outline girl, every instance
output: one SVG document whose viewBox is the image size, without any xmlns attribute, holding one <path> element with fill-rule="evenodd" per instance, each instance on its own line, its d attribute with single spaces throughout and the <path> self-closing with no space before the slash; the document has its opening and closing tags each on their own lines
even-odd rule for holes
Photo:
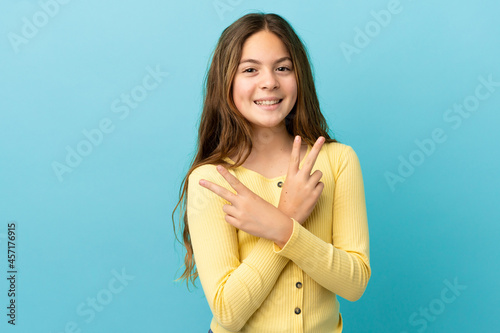
<svg viewBox="0 0 500 333">
<path fill-rule="evenodd" d="M 369 240 L 363 183 L 359 160 L 351 147 L 330 138 L 328 126 L 320 110 L 307 53 L 302 43 L 288 22 L 276 14 L 251 13 L 243 16 L 224 30 L 215 49 L 207 76 L 204 104 L 200 123 L 197 154 L 187 174 L 178 206 L 185 194 L 183 236 L 186 249 L 185 270 L 181 278 L 194 282 L 198 275 L 213 316 L 209 332 L 341 332 L 343 326 L 337 295 L 352 301 L 359 299 L 364 292 L 371 275 L 369 259 Z"/>
</svg>

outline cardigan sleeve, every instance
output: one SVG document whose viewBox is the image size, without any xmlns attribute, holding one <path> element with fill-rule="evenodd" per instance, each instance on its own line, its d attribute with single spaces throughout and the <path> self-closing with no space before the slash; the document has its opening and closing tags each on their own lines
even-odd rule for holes
<svg viewBox="0 0 500 333">
<path fill-rule="evenodd" d="M 333 244 L 326 242 L 312 233 L 302 225 L 293 219 L 293 233 L 281 250 L 278 245 L 272 243 L 274 252 L 291 260 L 299 266 L 302 270 L 323 287 L 350 301 L 356 301 L 361 297 L 367 286 L 371 273 L 369 258 L 369 237 L 363 180 L 359 160 L 351 146 L 344 145 L 338 157 L 329 151 L 335 182 L 333 209 L 331 221 L 333 230 L 332 239 Z"/>
<path fill-rule="evenodd" d="M 218 323 L 228 330 L 239 331 L 267 297 L 289 259 L 273 252 L 273 242 L 261 237 L 251 252 L 244 260 L 240 260 L 237 229 L 225 220 L 225 213 L 222 209 L 223 205 L 230 203 L 198 183 L 200 179 L 205 179 L 236 193 L 219 173 L 213 165 L 204 165 L 195 169 L 188 178 L 187 207 L 188 226 L 196 265 L 201 283 L 210 308 Z"/>
</svg>

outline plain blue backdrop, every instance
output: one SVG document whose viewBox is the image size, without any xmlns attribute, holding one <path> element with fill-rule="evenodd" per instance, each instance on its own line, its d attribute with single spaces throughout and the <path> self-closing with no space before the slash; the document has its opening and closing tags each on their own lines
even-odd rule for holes
<svg viewBox="0 0 500 333">
<path fill-rule="evenodd" d="M 331 2 L 214 0 L 201 1 L 0 1 L 0 192 L 0 331 L 5 332 L 207 332 L 212 315 L 200 287 L 191 293 L 178 281 L 184 252 L 173 236 L 171 213 L 179 198 L 179 187 L 193 157 L 202 102 L 202 83 L 211 53 L 223 29 L 244 14 L 257 10 L 280 14 L 290 22 L 309 49 L 323 113 L 338 140 L 353 147 L 360 159 L 365 185 L 370 235 L 372 276 L 364 296 L 355 303 L 340 299 L 346 332 L 497 332 L 500 326 L 498 299 L 500 215 L 499 208 L 500 42 L 499 1 L 453 1 L 389 0 L 364 2 L 336 1 Z M 16 326 L 8 324 L 7 225 L 16 222 Z"/>
</svg>

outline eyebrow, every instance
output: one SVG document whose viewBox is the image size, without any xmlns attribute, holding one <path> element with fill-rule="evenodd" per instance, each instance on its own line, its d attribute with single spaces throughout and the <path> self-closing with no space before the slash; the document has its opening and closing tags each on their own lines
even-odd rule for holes
<svg viewBox="0 0 500 333">
<path fill-rule="evenodd" d="M 257 60 L 253 59 L 245 59 L 240 62 L 240 65 L 247 62 L 251 63 L 260 64 L 261 64 L 261 62 Z M 281 58 L 280 58 L 275 61 L 275 64 L 278 63 L 282 62 L 286 60 L 292 61 L 292 59 L 290 57 L 286 56 Z"/>
</svg>

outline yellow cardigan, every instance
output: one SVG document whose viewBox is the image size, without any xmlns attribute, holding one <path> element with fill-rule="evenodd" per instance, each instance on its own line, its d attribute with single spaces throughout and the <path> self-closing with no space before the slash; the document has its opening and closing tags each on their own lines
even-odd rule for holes
<svg viewBox="0 0 500 333">
<path fill-rule="evenodd" d="M 311 173 L 318 169 L 322 172 L 323 192 L 309 217 L 302 226 L 292 218 L 293 234 L 282 249 L 272 241 L 254 236 L 236 228 L 225 221 L 222 205 L 230 203 L 199 184 L 199 179 L 206 179 L 237 193 L 217 171 L 215 165 L 204 165 L 196 168 L 188 179 L 187 216 L 195 260 L 201 284 L 213 316 L 210 327 L 214 333 L 233 332 L 309 332 L 313 333 L 342 332 L 342 319 L 336 294 L 350 301 L 357 301 L 366 289 L 371 273 L 369 258 L 369 238 L 364 189 L 360 164 L 357 155 L 350 146 L 336 142 L 323 144 Z M 279 202 L 281 186 L 287 175 L 269 179 L 254 171 L 242 166 L 228 170 L 253 192 L 277 207 Z M 234 164 L 227 156 L 225 161 Z M 308 146 L 307 157 L 312 147 Z M 300 162 L 300 169 L 306 157 Z"/>
</svg>

